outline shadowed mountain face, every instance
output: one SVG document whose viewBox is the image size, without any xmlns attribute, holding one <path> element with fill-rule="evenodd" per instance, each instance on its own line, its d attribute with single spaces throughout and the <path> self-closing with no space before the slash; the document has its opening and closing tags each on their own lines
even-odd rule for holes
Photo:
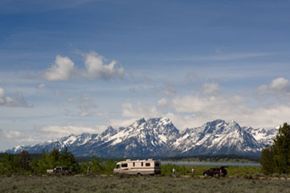
<svg viewBox="0 0 290 193">
<path fill-rule="evenodd" d="M 27 150 L 31 153 L 40 153 L 46 151 L 50 151 L 54 148 L 61 149 L 66 147 L 77 156 L 121 157 L 159 157 L 182 156 L 211 155 L 227 155 L 250 156 L 258 156 L 262 149 L 266 146 L 272 143 L 272 138 L 277 134 L 277 129 L 254 129 L 250 127 L 242 127 L 237 123 L 233 121 L 229 122 L 222 120 L 215 120 L 207 123 L 200 127 L 194 128 L 189 128 L 182 132 L 179 131 L 168 118 L 153 118 L 146 120 L 143 117 L 127 127 L 121 127 L 117 129 L 110 127 L 100 134 L 92 134 L 84 133 L 80 135 L 70 135 L 51 142 L 47 142 L 30 146 L 19 146 L 6 151 L 12 153 L 17 153 L 23 150 Z"/>
</svg>

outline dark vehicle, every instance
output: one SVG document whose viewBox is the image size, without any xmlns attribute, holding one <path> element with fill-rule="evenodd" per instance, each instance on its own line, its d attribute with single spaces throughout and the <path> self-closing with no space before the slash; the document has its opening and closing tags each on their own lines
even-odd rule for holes
<svg viewBox="0 0 290 193">
<path fill-rule="evenodd" d="M 225 166 L 223 166 L 219 168 L 211 168 L 203 172 L 204 177 L 205 176 L 209 176 L 214 177 L 214 176 L 221 177 L 219 176 L 225 177 L 227 174 L 227 169 L 226 171 Z"/>
<path fill-rule="evenodd" d="M 48 169 L 47 172 L 48 174 L 61 175 L 71 175 L 72 173 L 71 169 L 70 169 L 67 167 L 56 167 L 53 169 Z"/>
</svg>

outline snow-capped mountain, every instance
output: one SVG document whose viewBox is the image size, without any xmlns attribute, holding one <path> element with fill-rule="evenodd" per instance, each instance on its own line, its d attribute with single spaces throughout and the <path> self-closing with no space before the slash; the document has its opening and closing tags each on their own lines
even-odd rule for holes
<svg viewBox="0 0 290 193">
<path fill-rule="evenodd" d="M 246 131 L 252 135 L 256 140 L 259 143 L 265 145 L 263 146 L 268 146 L 272 144 L 273 142 L 273 140 L 276 136 L 277 132 L 279 128 L 280 127 L 274 128 L 259 128 L 245 127 Z"/>
<path fill-rule="evenodd" d="M 94 134 L 84 133 L 80 135 L 71 135 L 56 140 L 30 146 L 18 146 L 6 152 L 15 153 L 26 150 L 32 153 L 40 153 L 46 151 L 50 151 L 54 148 L 61 149 L 66 147 L 77 156 L 122 157 L 155 157 L 178 156 L 207 155 L 238 155 L 257 156 L 264 147 L 272 143 L 272 138 L 277 134 L 277 129 L 254 129 L 250 127 L 242 127 L 234 121 L 228 122 L 221 120 L 217 120 L 209 122 L 200 127 L 194 128 L 189 128 L 182 132 L 179 131 L 168 118 L 153 118 L 146 120 L 143 118 L 136 121 L 129 126 L 116 129 L 110 126 L 103 132 L 99 134 Z"/>
<path fill-rule="evenodd" d="M 174 144 L 176 148 L 182 151 L 186 155 L 219 155 L 232 154 L 245 155 L 256 154 L 261 151 L 264 145 L 260 143 L 249 133 L 235 121 L 227 122 L 223 120 L 214 120 L 216 121 L 209 122 L 198 128 L 187 129 L 181 136 Z"/>
</svg>

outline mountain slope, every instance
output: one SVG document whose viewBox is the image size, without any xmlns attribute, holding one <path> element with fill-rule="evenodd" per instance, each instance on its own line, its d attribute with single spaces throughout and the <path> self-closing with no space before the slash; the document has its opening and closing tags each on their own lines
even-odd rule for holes
<svg viewBox="0 0 290 193">
<path fill-rule="evenodd" d="M 103 132 L 99 134 L 92 134 L 84 133 L 80 135 L 71 135 L 52 141 L 30 146 L 18 146 L 6 152 L 15 153 L 26 150 L 32 153 L 40 153 L 44 151 L 50 151 L 54 148 L 61 149 L 66 147 L 77 156 L 123 157 L 157 157 L 180 156 L 207 155 L 230 155 L 234 154 L 238 155 L 255 156 L 259 155 L 262 148 L 272 143 L 272 138 L 276 135 L 277 129 L 254 129 L 250 127 L 242 127 L 237 123 L 233 121 L 229 122 L 222 120 L 215 120 L 207 123 L 200 127 L 187 129 L 180 133 L 179 131 L 168 118 L 153 118 L 146 120 L 143 118 L 136 121 L 127 127 L 121 127 L 117 129 L 109 127 Z"/>
</svg>

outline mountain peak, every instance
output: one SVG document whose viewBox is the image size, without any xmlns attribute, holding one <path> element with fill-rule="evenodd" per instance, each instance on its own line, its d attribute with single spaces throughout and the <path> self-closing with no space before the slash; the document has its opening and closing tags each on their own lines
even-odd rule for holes
<svg viewBox="0 0 290 193">
<path fill-rule="evenodd" d="M 229 125 L 234 126 L 240 127 L 240 126 L 235 120 L 231 120 L 229 123 Z"/>
<path fill-rule="evenodd" d="M 111 126 L 108 126 L 106 130 L 101 133 L 101 136 L 113 135 L 117 133 L 117 129 L 115 129 Z"/>
<path fill-rule="evenodd" d="M 138 127 L 138 126 L 143 124 L 147 122 L 146 121 L 145 118 L 141 118 L 137 120 L 132 124 L 130 125 L 133 127 Z"/>
</svg>

